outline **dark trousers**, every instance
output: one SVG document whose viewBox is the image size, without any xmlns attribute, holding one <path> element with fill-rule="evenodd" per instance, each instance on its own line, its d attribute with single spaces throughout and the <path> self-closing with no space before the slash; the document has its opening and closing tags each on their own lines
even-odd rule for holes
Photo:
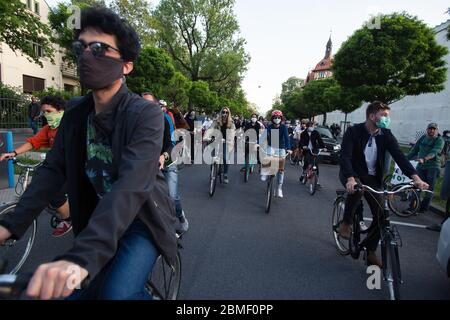
<svg viewBox="0 0 450 320">
<path fill-rule="evenodd" d="M 313 165 L 315 156 L 313 156 L 310 150 L 303 150 L 304 160 L 304 164 L 303 169 L 304 173 L 307 169 L 309 165 Z M 316 160 L 317 174 L 319 177 L 319 169 L 318 160 Z"/>
<path fill-rule="evenodd" d="M 367 249 L 370 251 L 374 251 L 377 249 L 380 238 L 380 231 L 378 223 L 382 210 L 379 205 L 382 205 L 382 199 L 380 195 L 372 194 L 368 192 L 364 192 L 364 196 L 370 207 L 373 217 L 373 221 L 369 229 L 367 238 L 365 239 Z M 343 219 L 345 223 L 352 224 L 353 222 L 353 218 L 357 212 L 362 214 L 363 207 L 362 200 L 363 193 L 357 192 L 347 196 L 345 206 L 344 217 Z M 375 189 L 381 189 L 382 183 L 377 180 L 375 176 L 364 176 L 359 178 L 359 182 Z M 341 175 L 340 179 L 342 184 L 345 186 L 347 181 Z"/>
<path fill-rule="evenodd" d="M 434 188 L 437 181 L 437 177 L 439 176 L 440 170 L 437 168 L 428 168 L 430 169 L 417 168 L 417 171 L 420 178 L 424 181 L 430 186 L 429 189 L 430 191 L 434 191 Z M 421 202 L 420 211 L 427 211 L 429 208 L 432 199 L 432 195 L 428 193 L 426 193 L 422 201 Z"/>
<path fill-rule="evenodd" d="M 64 205 L 67 200 L 67 185 L 64 185 L 55 195 L 49 203 L 51 207 L 57 209 Z"/>
</svg>

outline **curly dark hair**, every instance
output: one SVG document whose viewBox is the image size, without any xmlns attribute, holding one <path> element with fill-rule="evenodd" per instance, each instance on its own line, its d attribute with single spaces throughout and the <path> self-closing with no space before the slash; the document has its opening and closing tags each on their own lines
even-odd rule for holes
<svg viewBox="0 0 450 320">
<path fill-rule="evenodd" d="M 79 35 L 86 29 L 91 28 L 99 30 L 104 33 L 115 36 L 118 43 L 118 48 L 124 61 L 134 61 L 138 58 L 141 46 L 139 38 L 135 30 L 130 25 L 128 22 L 121 18 L 114 12 L 107 8 L 99 6 L 95 6 L 81 10 L 81 29 L 75 30 L 75 39 L 78 39 Z"/>
<path fill-rule="evenodd" d="M 42 98 L 40 103 L 43 105 L 45 104 L 50 105 L 58 110 L 64 110 L 66 105 L 66 103 L 64 99 L 62 97 L 58 96 L 46 96 Z"/>
</svg>

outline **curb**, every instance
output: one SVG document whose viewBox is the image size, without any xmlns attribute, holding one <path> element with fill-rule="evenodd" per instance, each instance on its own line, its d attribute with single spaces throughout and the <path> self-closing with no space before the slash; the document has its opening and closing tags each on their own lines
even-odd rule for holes
<svg viewBox="0 0 450 320">
<path fill-rule="evenodd" d="M 429 210 L 434 213 L 444 216 L 445 216 L 445 209 L 438 205 L 432 204 L 431 206 L 430 204 L 430 208 Z"/>
</svg>

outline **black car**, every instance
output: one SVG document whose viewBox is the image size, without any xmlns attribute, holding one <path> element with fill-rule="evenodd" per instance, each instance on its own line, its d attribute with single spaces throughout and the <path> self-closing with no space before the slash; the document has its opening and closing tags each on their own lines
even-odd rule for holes
<svg viewBox="0 0 450 320">
<path fill-rule="evenodd" d="M 339 162 L 341 147 L 340 143 L 336 140 L 328 127 L 322 126 L 315 126 L 315 130 L 319 132 L 325 145 L 327 150 L 322 152 L 320 157 L 320 161 L 328 162 L 334 164 L 338 164 Z"/>
</svg>

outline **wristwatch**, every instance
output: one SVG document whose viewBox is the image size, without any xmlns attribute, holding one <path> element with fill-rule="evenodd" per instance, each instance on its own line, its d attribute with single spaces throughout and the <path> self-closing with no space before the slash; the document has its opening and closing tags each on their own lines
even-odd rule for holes
<svg viewBox="0 0 450 320">
<path fill-rule="evenodd" d="M 165 160 L 168 160 L 169 158 L 169 154 L 166 152 L 163 153 Z"/>
<path fill-rule="evenodd" d="M 19 154 L 14 150 L 13 149 L 14 157 L 15 157 Z"/>
</svg>

